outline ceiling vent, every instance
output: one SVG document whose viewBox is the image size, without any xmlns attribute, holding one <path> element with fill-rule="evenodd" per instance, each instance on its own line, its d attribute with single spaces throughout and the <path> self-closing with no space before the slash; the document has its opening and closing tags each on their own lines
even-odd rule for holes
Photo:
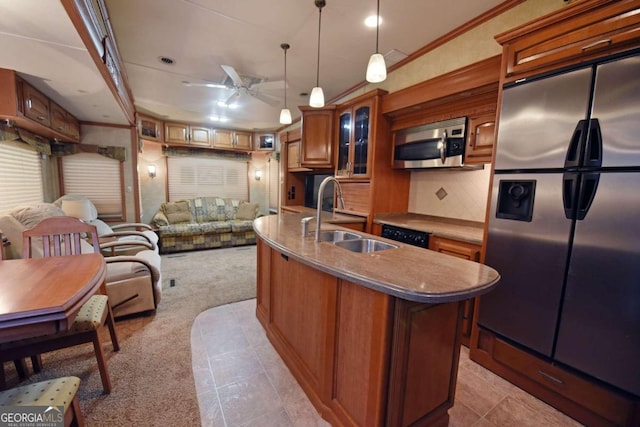
<svg viewBox="0 0 640 427">
<path fill-rule="evenodd" d="M 159 57 L 160 62 L 161 62 L 167 65 L 173 65 L 175 64 L 175 60 L 169 57 L 164 56 L 160 56 L 162 57 Z"/>
</svg>

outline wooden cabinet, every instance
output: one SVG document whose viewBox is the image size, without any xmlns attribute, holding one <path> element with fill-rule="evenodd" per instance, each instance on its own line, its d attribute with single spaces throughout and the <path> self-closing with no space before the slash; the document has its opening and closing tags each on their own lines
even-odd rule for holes
<svg viewBox="0 0 640 427">
<path fill-rule="evenodd" d="M 377 112 L 373 107 L 373 100 L 369 99 L 356 104 L 342 108 L 337 112 L 338 130 L 337 158 L 335 176 L 343 178 L 369 178 L 371 173 L 371 158 L 369 154 L 370 146 L 376 139 L 370 138 L 370 131 L 372 127 L 372 119 Z M 371 137 L 376 137 L 374 133 Z"/>
<path fill-rule="evenodd" d="M 23 104 L 23 111 L 25 116 L 46 126 L 50 126 L 50 110 L 49 99 L 44 95 L 27 83 L 22 83 L 22 92 L 23 96 L 22 100 Z"/>
<path fill-rule="evenodd" d="M 225 129 L 215 129 L 213 136 L 212 146 L 216 148 L 249 151 L 253 149 L 253 137 L 252 133 Z"/>
<path fill-rule="evenodd" d="M 459 339 L 460 303 L 430 304 L 410 302 L 336 277 L 297 261 L 258 240 L 258 258 L 257 315 L 272 344 L 318 411 L 332 426 L 403 426 L 414 425 L 447 426 L 448 410 L 453 404 L 460 347 Z"/>
<path fill-rule="evenodd" d="M 336 106 L 328 106 L 321 108 L 315 108 L 304 106 L 299 107 L 302 113 L 301 136 L 301 166 L 309 168 L 333 168 L 334 124 L 335 110 Z"/>
<path fill-rule="evenodd" d="M 76 118 L 35 88 L 18 76 L 14 70 L 0 69 L 0 111 L 0 118 L 10 120 L 17 127 L 22 128 L 40 136 L 47 138 L 70 142 L 79 142 L 80 136 L 80 126 Z"/>
<path fill-rule="evenodd" d="M 300 149 L 301 141 L 296 141 L 294 142 L 290 142 L 286 144 L 287 150 L 287 166 L 288 170 L 293 170 L 300 169 L 301 165 L 300 153 Z"/>
<path fill-rule="evenodd" d="M 481 252 L 481 246 L 461 241 L 444 238 L 436 236 L 431 236 L 429 240 L 429 249 L 442 253 L 458 257 L 464 259 L 476 262 L 480 262 Z M 463 306 L 462 334 L 461 343 L 467 346 L 469 346 L 473 323 L 475 319 L 475 298 L 464 301 Z"/>
<path fill-rule="evenodd" d="M 163 142 L 162 130 L 163 126 L 161 121 L 154 118 L 140 115 L 137 118 L 138 134 L 140 138 L 147 140 L 159 142 Z"/>
<path fill-rule="evenodd" d="M 503 47 L 504 79 L 509 81 L 575 64 L 608 54 L 623 51 L 638 46 L 640 39 L 640 17 L 637 0 L 613 1 L 601 1 L 579 2 L 553 14 L 495 37 Z"/>
<path fill-rule="evenodd" d="M 185 144 L 207 147 L 211 147 L 211 130 L 210 128 L 182 123 L 165 122 L 164 140 L 168 143 Z"/>
<path fill-rule="evenodd" d="M 495 137 L 495 127 L 496 119 L 495 114 L 489 114 L 475 117 L 469 117 L 468 124 L 467 146 L 465 150 L 465 157 L 464 164 L 491 163 Z"/>
</svg>

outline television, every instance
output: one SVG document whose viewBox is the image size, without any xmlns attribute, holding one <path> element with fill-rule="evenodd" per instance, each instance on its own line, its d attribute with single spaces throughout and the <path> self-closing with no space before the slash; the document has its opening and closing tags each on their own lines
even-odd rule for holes
<svg viewBox="0 0 640 427">
<path fill-rule="evenodd" d="M 322 181 L 327 177 L 334 176 L 330 174 L 311 174 L 305 176 L 304 206 L 315 209 L 317 208 L 317 202 L 318 190 Z M 330 181 L 326 186 L 323 193 L 322 210 L 330 212 L 333 212 L 334 196 L 334 182 Z"/>
</svg>

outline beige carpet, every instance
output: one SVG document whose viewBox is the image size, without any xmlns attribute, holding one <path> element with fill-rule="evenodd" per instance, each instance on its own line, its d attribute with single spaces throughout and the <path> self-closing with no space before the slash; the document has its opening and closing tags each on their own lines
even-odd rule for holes
<svg viewBox="0 0 640 427">
<path fill-rule="evenodd" d="M 234 248 L 162 255 L 163 297 L 155 315 L 119 320 L 116 325 L 121 348 L 118 353 L 114 353 L 110 344 L 105 348 L 113 387 L 111 395 L 104 395 L 91 344 L 43 355 L 44 371 L 29 378 L 24 384 L 60 376 L 73 375 L 82 378 L 79 393 L 82 408 L 88 426 L 200 426 L 200 417 L 192 370 L 190 347 L 191 326 L 196 316 L 208 308 L 256 297 L 256 246 L 246 246 Z M 5 367 L 11 385 L 16 385 L 15 371 L 8 363 Z M 175 286 L 170 286 L 171 279 L 175 279 Z"/>
</svg>

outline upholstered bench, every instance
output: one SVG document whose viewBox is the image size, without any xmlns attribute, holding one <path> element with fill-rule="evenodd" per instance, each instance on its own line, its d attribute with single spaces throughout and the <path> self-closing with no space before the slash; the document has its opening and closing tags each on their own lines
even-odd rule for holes
<svg viewBox="0 0 640 427">
<path fill-rule="evenodd" d="M 64 426 L 84 426 L 84 419 L 81 411 L 77 393 L 80 383 L 80 378 L 69 376 L 17 387 L 4 391 L 0 391 L 0 406 L 42 406 L 43 413 L 48 411 L 49 407 L 63 406 Z"/>
</svg>

